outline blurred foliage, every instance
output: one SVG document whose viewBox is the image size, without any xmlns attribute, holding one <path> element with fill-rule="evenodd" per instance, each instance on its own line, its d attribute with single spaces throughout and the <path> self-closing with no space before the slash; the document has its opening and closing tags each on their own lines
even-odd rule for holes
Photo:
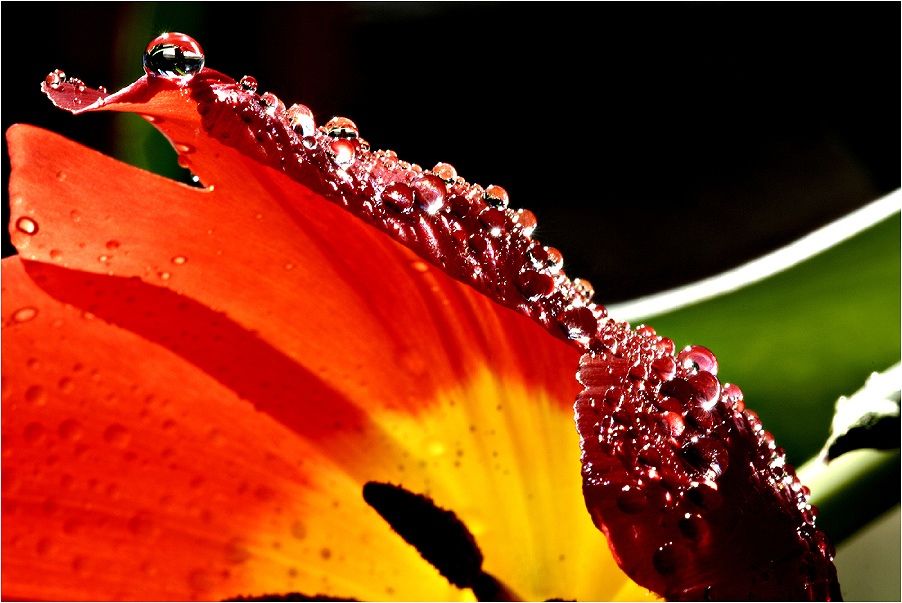
<svg viewBox="0 0 902 603">
<path fill-rule="evenodd" d="M 900 360 L 900 302 L 900 218 L 897 214 L 845 242 L 786 271 L 735 292 L 649 320 L 658 332 L 673 339 L 678 349 L 690 344 L 707 346 L 718 356 L 720 380 L 737 384 L 742 389 L 747 407 L 759 414 L 766 429 L 773 433 L 778 444 L 786 449 L 789 461 L 797 466 L 818 452 L 828 436 L 836 399 L 859 390 L 870 373 L 884 370 Z"/>
</svg>

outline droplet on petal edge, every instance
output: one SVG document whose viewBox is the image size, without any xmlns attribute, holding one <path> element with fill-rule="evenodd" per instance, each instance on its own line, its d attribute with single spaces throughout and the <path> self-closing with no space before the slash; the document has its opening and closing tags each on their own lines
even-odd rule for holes
<svg viewBox="0 0 902 603">
<path fill-rule="evenodd" d="M 145 56 L 149 77 L 172 79 L 189 92 L 203 130 L 214 139 L 280 171 L 402 243 L 430 263 L 501 304 L 527 316 L 584 353 L 577 376 L 585 388 L 575 403 L 577 428 L 581 438 L 584 490 L 587 507 L 596 525 L 606 533 L 625 570 L 638 583 L 669 598 L 839 598 L 832 548 L 815 525 L 806 492 L 753 414 L 745 410 L 740 388 L 717 381 L 717 359 L 706 348 L 689 347 L 674 356 L 673 342 L 643 325 L 634 331 L 608 317 L 605 308 L 592 302 L 595 290 L 586 280 L 567 278 L 561 253 L 532 239 L 536 216 L 527 210 L 509 210 L 509 194 L 502 186 L 469 184 L 450 164 L 438 164 L 430 171 L 401 160 L 391 150 L 371 150 L 353 120 L 337 116 L 317 129 L 311 110 L 301 104 L 286 108 L 274 94 L 256 95 L 257 81 L 247 75 L 239 82 L 208 69 L 203 78 L 192 77 L 204 66 L 199 44 L 183 34 L 167 34 L 152 41 Z M 61 73 L 48 75 L 41 88 L 57 106 L 76 112 L 145 101 L 128 88 L 91 108 L 71 99 L 106 98 L 96 90 L 78 90 Z M 36 234 L 37 223 L 24 215 L 15 223 L 22 234 Z M 741 546 L 729 539 L 736 534 L 748 535 Z M 154 123 L 165 132 L 165 118 Z"/>
<path fill-rule="evenodd" d="M 180 81 L 196 74 L 203 68 L 205 60 L 204 54 L 200 46 L 193 38 L 181 33 L 164 33 L 153 40 L 148 44 L 143 57 L 144 71 L 150 76 L 157 76 L 172 80 Z"/>
</svg>

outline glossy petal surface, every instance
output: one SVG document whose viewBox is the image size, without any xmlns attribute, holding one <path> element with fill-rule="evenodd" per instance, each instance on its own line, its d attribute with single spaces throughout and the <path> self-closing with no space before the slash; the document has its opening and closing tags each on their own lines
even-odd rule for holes
<svg viewBox="0 0 902 603">
<path fill-rule="evenodd" d="M 213 598 L 294 590 L 362 598 L 453 598 L 467 595 L 453 588 L 363 502 L 362 484 L 371 480 L 399 483 L 455 511 L 474 533 L 486 559 L 484 568 L 526 598 L 610 598 L 627 585 L 626 599 L 637 596 L 585 515 L 579 483 L 571 404 L 580 386 L 571 378 L 579 354 L 528 319 L 489 301 L 290 179 L 214 142 L 202 149 L 205 135 L 164 106 L 177 144 L 196 131 L 192 168 L 213 190 L 193 189 L 135 170 L 46 132 L 25 126 L 11 130 L 13 223 L 23 216 L 37 224 L 33 232 L 13 231 L 21 256 L 4 261 L 4 594 L 26 598 Z"/>
</svg>

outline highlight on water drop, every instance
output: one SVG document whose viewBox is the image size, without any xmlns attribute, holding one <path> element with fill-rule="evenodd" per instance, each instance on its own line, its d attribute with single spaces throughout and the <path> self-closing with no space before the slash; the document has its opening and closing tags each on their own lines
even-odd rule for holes
<svg viewBox="0 0 902 603">
<path fill-rule="evenodd" d="M 203 68 L 205 59 L 203 52 L 199 44 L 192 38 L 184 34 L 172 32 L 162 34 L 149 43 L 143 57 L 143 65 L 148 76 L 156 76 L 175 81 L 181 81 L 191 77 L 197 73 Z"/>
</svg>

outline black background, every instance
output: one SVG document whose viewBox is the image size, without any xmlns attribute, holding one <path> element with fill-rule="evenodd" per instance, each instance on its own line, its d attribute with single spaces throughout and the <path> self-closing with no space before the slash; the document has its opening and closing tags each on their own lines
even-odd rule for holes
<svg viewBox="0 0 902 603">
<path fill-rule="evenodd" d="M 42 126 L 113 155 L 125 144 L 114 114 L 73 116 L 52 107 L 39 91 L 39 82 L 54 68 L 113 91 L 143 75 L 139 56 L 150 39 L 162 31 L 181 31 L 195 37 L 205 49 L 207 66 L 237 78 L 248 73 L 287 104 L 308 104 L 321 124 L 334 114 L 352 118 L 374 148 L 392 148 L 401 158 L 429 168 L 439 161 L 450 162 L 467 181 L 506 187 L 513 207 L 531 208 L 539 218 L 536 238 L 563 251 L 567 274 L 590 279 L 602 304 L 672 287 L 734 266 L 790 241 L 899 186 L 900 155 L 899 3 L 608 3 L 594 4 L 438 3 L 389 3 L 374 4 L 110 3 L 4 3 L 2 129 L 17 121 Z M 161 173 L 176 170 L 174 153 L 149 151 Z M 6 188 L 9 166 L 4 144 L 4 220 L 8 220 Z M 5 237 L 3 255 L 14 253 Z"/>
</svg>

